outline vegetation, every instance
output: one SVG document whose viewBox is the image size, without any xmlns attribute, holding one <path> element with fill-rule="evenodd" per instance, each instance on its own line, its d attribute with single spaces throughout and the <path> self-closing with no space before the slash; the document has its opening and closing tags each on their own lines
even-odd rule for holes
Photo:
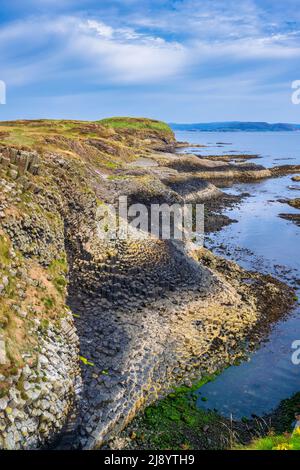
<svg viewBox="0 0 300 470">
<path fill-rule="evenodd" d="M 23 357 L 24 352 L 33 362 L 37 351 L 37 339 L 36 334 L 32 332 L 33 320 L 38 318 L 40 322 L 40 332 L 46 332 L 48 328 L 50 319 L 59 319 L 64 313 L 66 278 L 67 266 L 65 257 L 62 255 L 47 268 L 42 268 L 35 260 L 26 260 L 21 253 L 13 249 L 8 237 L 0 232 L 0 285 L 2 282 L 2 294 L 0 298 L 0 334 L 4 338 L 8 362 L 1 366 L 1 373 L 6 376 L 13 375 L 13 372 L 24 365 Z M 12 263 L 18 268 L 17 275 L 12 268 Z M 10 251 L 14 251 L 12 256 Z"/>
<path fill-rule="evenodd" d="M 90 361 L 86 358 L 82 356 L 79 356 L 79 360 L 85 365 L 87 365 L 93 367 L 94 365 L 94 363 Z"/>
<path fill-rule="evenodd" d="M 168 125 L 162 122 L 154 120 L 122 117 L 106 119 L 94 122 L 69 120 L 43 120 L 0 122 L 0 144 L 16 146 L 25 150 L 34 149 L 40 152 L 58 152 L 79 163 L 84 164 L 88 163 L 99 168 L 103 168 L 104 172 L 121 168 L 123 163 L 134 161 L 137 155 L 137 149 L 140 155 L 148 149 L 147 132 L 152 131 L 151 138 L 156 140 L 163 145 L 166 140 L 172 142 L 174 138 L 174 134 Z M 134 135 L 133 131 L 141 131 L 140 141 Z"/>
<path fill-rule="evenodd" d="M 131 433 L 131 437 L 137 445 L 137 448 L 158 449 L 170 449 L 174 450 L 183 449 L 185 450 L 197 448 L 208 428 L 213 427 L 219 422 L 219 417 L 214 411 L 204 411 L 196 406 L 197 395 L 195 392 L 206 383 L 214 379 L 216 376 L 207 376 L 197 383 L 192 387 L 188 387 L 184 386 L 177 388 L 165 398 L 146 408 L 145 413 L 135 419 L 126 432 Z"/>
<path fill-rule="evenodd" d="M 0 264 L 3 265 L 8 265 L 9 263 L 9 243 L 7 239 L 7 238 L 0 234 Z"/>
<path fill-rule="evenodd" d="M 104 164 L 106 165 L 105 166 L 108 168 L 112 169 L 116 169 L 118 168 L 118 164 L 113 162 L 108 162 Z"/>
<path fill-rule="evenodd" d="M 300 427 L 294 433 L 290 434 L 286 433 L 281 435 L 273 435 L 271 434 L 263 438 L 255 440 L 248 446 L 243 447 L 243 450 L 300 450 Z"/>
<path fill-rule="evenodd" d="M 49 272 L 53 280 L 53 283 L 59 293 L 63 295 L 65 293 L 65 289 L 67 285 L 67 281 L 66 277 L 68 270 L 66 258 L 63 255 L 62 257 L 57 259 L 53 260 L 48 269 Z"/>
<path fill-rule="evenodd" d="M 78 138 L 81 134 L 85 136 L 85 138 L 98 136 L 96 131 L 88 125 L 89 123 L 82 121 L 47 120 L 46 120 L 38 120 L 34 121 L 24 121 L 0 122 L 0 142 L 7 145 L 8 144 L 28 147 L 37 146 L 51 148 L 51 143 L 45 143 L 45 138 L 50 137 L 54 138 L 57 135 L 69 138 Z"/>
<path fill-rule="evenodd" d="M 288 201 L 289 205 L 295 208 L 300 209 L 300 199 L 298 198 L 294 199 Z"/>
<path fill-rule="evenodd" d="M 248 450 L 300 450 L 300 429 L 292 433 L 293 423 L 295 420 L 295 415 L 300 413 L 300 392 L 290 398 L 282 401 L 280 405 L 273 413 L 270 417 L 272 425 L 268 433 L 260 438 L 254 440 L 249 444 L 245 446 L 238 446 L 237 449 Z"/>
<path fill-rule="evenodd" d="M 143 118 L 116 117 L 112 117 L 98 121 L 100 124 L 114 128 L 119 129 L 128 129 L 145 130 L 143 129 L 151 130 L 155 130 L 167 132 L 172 133 L 171 128 L 165 123 L 161 121 L 154 120 Z"/>
<path fill-rule="evenodd" d="M 195 384 L 192 388 L 184 387 L 178 388 L 165 398 L 146 408 L 143 414 L 137 416 L 124 432 L 125 437 L 130 437 L 130 447 L 136 449 L 176 450 L 200 449 L 219 450 L 223 449 L 242 450 L 300 450 L 300 429 L 292 433 L 293 425 L 296 414 L 300 414 L 300 392 L 290 398 L 282 401 L 280 405 L 270 416 L 266 416 L 260 419 L 243 419 L 239 421 L 233 421 L 217 414 L 218 412 L 201 409 L 195 404 L 199 394 L 194 392 L 208 381 L 213 380 L 215 376 L 205 378 L 200 382 Z"/>
</svg>

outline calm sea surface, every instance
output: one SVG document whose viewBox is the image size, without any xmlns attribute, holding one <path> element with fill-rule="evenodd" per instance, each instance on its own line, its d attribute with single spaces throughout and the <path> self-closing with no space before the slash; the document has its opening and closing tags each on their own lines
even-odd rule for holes
<svg viewBox="0 0 300 470">
<path fill-rule="evenodd" d="M 278 218 L 280 213 L 295 213 L 300 212 L 277 199 L 300 197 L 300 182 L 292 182 L 291 175 L 252 183 L 236 184 L 224 191 L 233 194 L 248 193 L 252 196 L 246 198 L 233 209 L 225 209 L 224 213 L 239 222 L 224 228 L 221 232 L 207 236 L 205 245 L 217 254 L 237 262 L 245 268 L 271 274 L 291 285 L 298 288 L 297 292 L 300 298 L 300 268 L 300 228 L 295 223 Z M 274 409 L 281 401 L 300 390 L 300 365 L 294 365 L 291 359 L 293 351 L 292 344 L 295 340 L 300 340 L 300 307 L 299 303 L 287 318 L 274 326 L 269 336 L 257 351 L 245 362 L 238 366 L 233 366 L 227 369 L 213 382 L 206 385 L 199 390 L 198 405 L 203 408 L 214 409 L 227 416 L 232 414 L 234 418 L 249 417 L 253 414 L 260 416 Z M 251 161 L 269 167 L 290 164 L 300 164 L 300 133 L 252 133 L 240 132 L 236 133 L 194 132 L 176 132 L 177 140 L 208 146 L 204 148 L 187 148 L 186 152 L 198 154 L 199 156 L 233 154 L 257 154 L 262 158 Z"/>
</svg>

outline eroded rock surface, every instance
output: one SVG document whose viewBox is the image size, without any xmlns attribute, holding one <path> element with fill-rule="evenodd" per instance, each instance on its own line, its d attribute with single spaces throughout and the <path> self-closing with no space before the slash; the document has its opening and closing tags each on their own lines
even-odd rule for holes
<svg viewBox="0 0 300 470">
<path fill-rule="evenodd" d="M 97 236 L 97 212 L 99 205 L 116 204 L 120 195 L 127 195 L 129 203 L 200 202 L 222 198 L 222 192 L 205 180 L 206 171 L 221 172 L 264 177 L 268 171 L 258 167 L 209 162 L 204 169 L 193 168 L 172 154 L 162 159 L 161 150 L 173 151 L 177 144 L 171 131 L 157 129 L 161 124 L 154 123 L 151 130 L 114 129 L 102 124 L 93 123 L 32 121 L 24 124 L 24 140 L 29 135 L 32 148 L 3 145 L 2 155 L 32 155 L 35 159 L 19 172 L 10 158 L 0 169 L 0 448 L 35 448 L 51 444 L 59 448 L 93 448 L 99 446 L 124 427 L 140 408 L 183 383 L 188 383 L 235 361 L 258 341 L 262 325 L 267 326 L 287 310 L 292 294 L 284 285 L 258 275 L 254 282 L 250 275 L 239 268 L 222 267 L 190 251 L 183 244 L 155 239 L 104 242 Z M 268 316 L 268 299 L 278 306 L 276 315 Z M 133 165 L 141 158 L 153 159 L 157 165 Z M 256 287 L 244 289 L 242 284 L 251 277 Z M 3 128 L 8 136 L 13 124 L 7 122 Z M 176 158 L 176 168 L 168 164 Z"/>
</svg>

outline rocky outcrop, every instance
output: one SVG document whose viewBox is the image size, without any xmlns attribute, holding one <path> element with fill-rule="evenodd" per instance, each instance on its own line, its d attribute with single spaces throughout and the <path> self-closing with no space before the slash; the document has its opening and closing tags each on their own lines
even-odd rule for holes
<svg viewBox="0 0 300 470">
<path fill-rule="evenodd" d="M 195 176 L 207 180 L 236 180 L 245 181 L 253 179 L 259 179 L 266 178 L 271 176 L 271 171 L 263 167 L 263 166 L 252 163 L 237 163 L 235 164 L 222 159 L 222 157 L 218 160 L 194 156 L 196 155 L 182 154 L 170 154 L 162 155 L 157 153 L 150 156 L 152 158 L 159 162 L 162 166 L 174 169 L 181 173 L 191 173 Z"/>
<path fill-rule="evenodd" d="M 277 166 L 272 168 L 271 170 L 272 176 L 276 177 L 279 176 L 279 177 L 282 176 L 291 174 L 298 173 L 300 172 L 300 165 L 283 165 L 281 166 Z"/>
<path fill-rule="evenodd" d="M 28 172 L 34 175 L 38 174 L 39 168 L 39 161 L 37 152 L 33 151 L 30 152 L 7 147 L 0 147 L 0 164 L 3 168 L 7 168 L 12 179 L 17 179 L 17 177 L 23 175 Z"/>
<path fill-rule="evenodd" d="M 74 132 L 74 123 L 54 124 L 47 144 L 51 147 L 37 154 L 35 149 L 5 149 L 5 154 L 11 165 L 23 162 L 16 178 L 5 164 L 0 166 L 0 371 L 0 448 L 35 448 L 52 444 L 57 448 L 98 448 L 114 434 L 123 428 L 139 409 L 178 386 L 231 363 L 245 353 L 245 342 L 250 348 L 259 338 L 258 324 L 267 325 L 273 320 L 266 315 L 267 298 L 271 298 L 278 307 L 277 317 L 287 309 L 292 293 L 279 283 L 257 276 L 255 280 L 260 293 L 250 286 L 246 296 L 241 284 L 252 276 L 240 269 L 238 276 L 228 269 L 221 270 L 181 243 L 157 239 L 102 241 L 97 235 L 97 207 L 108 203 L 115 204 L 120 195 L 127 195 L 129 203 L 195 202 L 220 197 L 221 192 L 194 172 L 178 171 L 162 165 L 149 168 L 130 166 L 130 162 L 141 156 L 151 158 L 152 146 L 166 150 L 175 143 L 171 133 L 151 129 L 138 132 L 126 129 L 103 130 L 103 125 L 83 126 L 84 132 L 77 138 L 70 136 Z M 109 151 L 117 148 L 125 151 L 113 154 L 120 167 L 109 161 Z M 68 136 L 53 136 L 58 126 L 67 127 Z M 41 124 L 30 124 L 30 131 Z M 26 166 L 22 152 L 27 152 Z M 95 137 L 87 134 L 102 133 Z"/>
<path fill-rule="evenodd" d="M 60 432 L 75 404 L 75 400 L 81 389 L 81 380 L 78 367 L 78 340 L 70 311 L 68 320 L 66 317 L 59 327 L 52 325 L 47 326 L 47 332 L 37 318 L 33 328 L 36 332 L 40 351 L 33 366 L 26 365 L 10 373 L 9 377 L 0 374 L 1 391 L 0 406 L 0 448 L 13 450 L 18 449 L 28 449 L 37 448 L 49 442 Z M 1 366 L 5 365 L 7 361 L 2 361 Z"/>
<path fill-rule="evenodd" d="M 16 180 L 3 168 L 0 176 L 0 320 L 0 448 L 11 449 L 24 449 L 40 447 L 51 440 L 61 429 L 74 405 L 80 386 L 80 371 L 78 363 L 79 343 L 71 312 L 65 305 L 65 267 L 63 258 L 64 248 L 64 226 L 60 218 L 58 205 L 46 196 L 45 188 L 40 187 L 36 193 L 36 182 L 29 182 L 29 177 L 20 176 Z M 32 160 L 28 157 L 27 164 L 37 162 L 37 154 L 33 153 Z M 26 172 L 30 169 L 27 165 Z"/>
</svg>

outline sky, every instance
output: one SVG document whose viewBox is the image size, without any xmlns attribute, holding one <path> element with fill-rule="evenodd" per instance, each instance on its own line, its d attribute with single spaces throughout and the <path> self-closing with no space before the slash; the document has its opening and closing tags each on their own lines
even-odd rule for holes
<svg viewBox="0 0 300 470">
<path fill-rule="evenodd" d="M 282 2 L 270 0 L 74 0 L 15 0 L 11 2 L 1 2 L 0 23 L 0 80 L 6 82 L 6 105 L 0 105 L 0 120 L 17 119 L 50 118 L 94 120 L 112 116 L 145 116 L 172 122 L 203 122 L 236 120 L 249 121 L 292 122 L 300 123 L 300 105 L 291 104 L 292 82 L 300 79 L 300 0 L 286 0 Z"/>
</svg>

